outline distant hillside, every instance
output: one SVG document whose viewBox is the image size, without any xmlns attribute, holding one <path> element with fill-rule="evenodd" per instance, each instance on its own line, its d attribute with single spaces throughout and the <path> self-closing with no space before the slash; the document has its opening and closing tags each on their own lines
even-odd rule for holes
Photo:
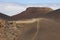
<svg viewBox="0 0 60 40">
<path fill-rule="evenodd" d="M 11 19 L 10 16 L 6 15 L 2 13 L 0 13 L 0 19 L 10 20 Z"/>
<path fill-rule="evenodd" d="M 26 19 L 39 18 L 43 18 L 41 17 L 45 18 L 43 17 L 52 19 L 56 20 L 60 20 L 60 9 L 54 10 L 50 8 L 46 7 L 30 7 L 28 8 L 24 11 L 16 15 L 12 16 L 11 17 L 2 13 L 0 13 L 0 18 L 8 20 L 12 20 L 10 21 L 15 20 L 22 20 Z"/>
<path fill-rule="evenodd" d="M 54 10 L 50 12 L 49 11 L 46 15 L 45 14 L 46 18 L 48 18 L 60 21 L 60 9 L 56 9 L 58 10 Z"/>
<path fill-rule="evenodd" d="M 28 8 L 24 11 L 23 12 L 16 15 L 12 16 L 12 20 L 18 20 L 25 19 L 36 18 L 41 17 L 47 13 L 53 10 L 51 8 L 43 7 L 30 7 Z"/>
</svg>

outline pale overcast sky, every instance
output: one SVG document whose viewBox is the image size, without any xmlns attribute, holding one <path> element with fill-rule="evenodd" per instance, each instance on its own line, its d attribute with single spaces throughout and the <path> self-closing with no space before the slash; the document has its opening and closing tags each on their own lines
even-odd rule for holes
<svg viewBox="0 0 60 40">
<path fill-rule="evenodd" d="M 49 7 L 53 9 L 57 9 L 60 8 L 60 0 L 0 0 L 0 12 L 5 13 L 3 14 L 11 15 L 9 16 L 15 15 L 23 11 L 28 7 L 32 7 L 30 6 L 37 7 Z"/>
</svg>

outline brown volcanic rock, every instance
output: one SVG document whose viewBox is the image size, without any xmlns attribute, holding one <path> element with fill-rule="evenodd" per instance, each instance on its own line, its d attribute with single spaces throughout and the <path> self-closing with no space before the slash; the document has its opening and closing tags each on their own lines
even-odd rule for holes
<svg viewBox="0 0 60 40">
<path fill-rule="evenodd" d="M 51 11 L 52 9 L 51 8 L 43 7 L 30 7 L 25 10 L 28 12 L 32 12 L 30 13 L 39 12 L 39 13 L 42 12 L 46 12 L 44 13 Z"/>
<path fill-rule="evenodd" d="M 28 19 L 33 18 L 37 18 L 42 16 L 46 14 L 48 12 L 53 10 L 51 8 L 43 7 L 30 7 L 26 9 L 27 10 L 22 12 L 22 13 L 12 16 L 12 19 L 15 20 Z"/>
<path fill-rule="evenodd" d="M 11 20 L 10 16 L 6 15 L 2 13 L 0 13 L 0 19 Z"/>
<path fill-rule="evenodd" d="M 59 21 L 60 19 L 60 9 L 59 9 L 49 12 L 45 15 L 47 19 L 48 18 L 53 19 L 57 21 Z"/>
</svg>

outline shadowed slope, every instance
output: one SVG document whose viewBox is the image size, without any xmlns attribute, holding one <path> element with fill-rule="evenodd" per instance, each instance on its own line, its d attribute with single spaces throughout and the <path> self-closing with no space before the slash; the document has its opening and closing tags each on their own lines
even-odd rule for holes
<svg viewBox="0 0 60 40">
<path fill-rule="evenodd" d="M 2 13 L 0 13 L 0 17 L 1 19 L 10 20 L 10 16 L 6 15 Z"/>
<path fill-rule="evenodd" d="M 45 16 L 47 18 L 53 19 L 57 21 L 60 21 L 60 9 L 56 9 L 58 10 L 54 10 L 52 11 L 47 13 Z"/>
</svg>

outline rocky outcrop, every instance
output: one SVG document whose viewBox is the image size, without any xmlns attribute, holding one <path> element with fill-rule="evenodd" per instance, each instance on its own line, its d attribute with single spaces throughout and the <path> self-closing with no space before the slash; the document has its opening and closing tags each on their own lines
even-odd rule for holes
<svg viewBox="0 0 60 40">
<path fill-rule="evenodd" d="M 44 13 L 42 12 L 46 13 L 53 10 L 53 9 L 46 7 L 29 7 L 25 10 L 29 13 L 31 12 L 31 13 L 35 12 L 40 13 L 40 12 Z"/>
</svg>

